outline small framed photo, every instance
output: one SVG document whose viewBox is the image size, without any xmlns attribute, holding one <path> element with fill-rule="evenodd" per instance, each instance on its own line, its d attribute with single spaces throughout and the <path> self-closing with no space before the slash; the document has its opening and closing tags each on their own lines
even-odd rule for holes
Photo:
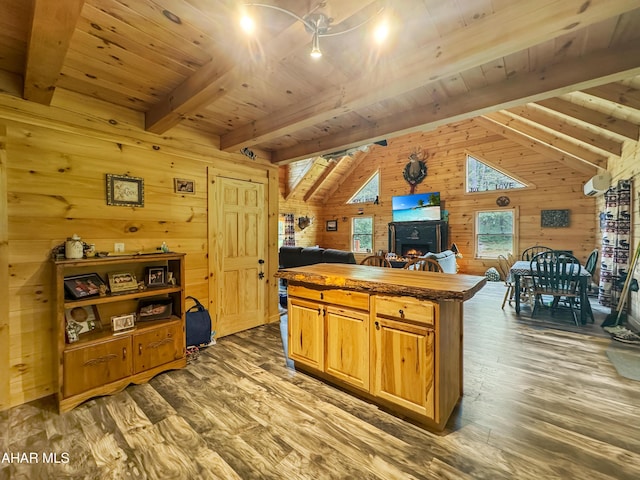
<svg viewBox="0 0 640 480">
<path fill-rule="evenodd" d="M 141 178 L 128 176 L 124 175 L 106 174 L 106 187 L 107 205 L 118 206 L 123 206 L 144 207 L 144 180 Z"/>
<path fill-rule="evenodd" d="M 64 282 L 65 289 L 71 299 L 75 300 L 100 294 L 100 286 L 106 286 L 105 283 L 97 273 L 92 273 L 90 274 L 86 274 L 68 277 L 65 277 Z"/>
<path fill-rule="evenodd" d="M 167 266 L 154 266 L 152 267 L 147 267 L 145 273 L 145 282 L 148 287 L 163 287 L 168 284 L 167 277 Z"/>
<path fill-rule="evenodd" d="M 147 321 L 171 318 L 173 302 L 171 298 L 156 298 L 154 299 L 148 299 L 140 300 L 138 306 L 138 321 Z"/>
<path fill-rule="evenodd" d="M 112 293 L 120 293 L 138 289 L 138 284 L 136 278 L 134 274 L 130 272 L 118 272 L 114 273 L 108 273 L 109 285 Z"/>
<path fill-rule="evenodd" d="M 80 335 L 94 331 L 98 331 L 102 329 L 97 309 L 95 305 L 91 305 L 89 306 L 79 306 L 67 309 L 65 309 L 65 314 L 67 341 L 69 343 L 73 343 L 79 340 Z"/>
<path fill-rule="evenodd" d="M 186 179 L 174 178 L 174 192 L 176 193 L 195 194 L 195 181 Z"/>
<path fill-rule="evenodd" d="M 338 229 L 338 221 L 336 220 L 328 220 L 326 223 L 326 231 L 337 231 Z"/>
<path fill-rule="evenodd" d="M 131 330 L 135 328 L 135 323 L 136 313 L 131 313 L 123 315 L 112 316 L 111 319 L 112 330 L 114 334 L 124 333 Z"/>
</svg>

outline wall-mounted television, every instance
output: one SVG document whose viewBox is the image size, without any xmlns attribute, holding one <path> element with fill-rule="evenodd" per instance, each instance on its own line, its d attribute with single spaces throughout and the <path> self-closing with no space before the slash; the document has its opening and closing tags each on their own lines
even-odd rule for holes
<svg viewBox="0 0 640 480">
<path fill-rule="evenodd" d="M 440 192 L 430 192 L 426 193 L 398 196 L 392 196 L 392 221 L 397 222 L 410 221 L 441 220 L 440 199 Z"/>
</svg>

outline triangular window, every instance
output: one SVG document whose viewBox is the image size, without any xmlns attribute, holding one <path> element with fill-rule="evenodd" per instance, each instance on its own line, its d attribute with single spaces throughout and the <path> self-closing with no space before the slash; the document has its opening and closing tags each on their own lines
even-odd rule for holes
<svg viewBox="0 0 640 480">
<path fill-rule="evenodd" d="M 528 186 L 522 182 L 490 165 L 467 154 L 466 177 L 466 192 L 480 192 L 526 188 Z"/>
<path fill-rule="evenodd" d="M 378 199 L 379 193 L 379 173 L 377 170 L 364 184 L 347 202 L 347 204 L 374 202 Z"/>
</svg>

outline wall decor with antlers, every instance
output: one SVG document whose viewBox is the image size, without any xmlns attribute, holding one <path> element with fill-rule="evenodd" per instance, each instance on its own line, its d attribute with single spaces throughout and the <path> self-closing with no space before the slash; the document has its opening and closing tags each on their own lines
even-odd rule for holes
<svg viewBox="0 0 640 480">
<path fill-rule="evenodd" d="M 417 148 L 412 151 L 408 157 L 409 161 L 406 165 L 403 171 L 403 176 L 410 186 L 410 194 L 414 194 L 416 185 L 421 183 L 427 175 L 427 169 L 426 160 L 427 156 L 426 152 L 418 148 Z"/>
</svg>

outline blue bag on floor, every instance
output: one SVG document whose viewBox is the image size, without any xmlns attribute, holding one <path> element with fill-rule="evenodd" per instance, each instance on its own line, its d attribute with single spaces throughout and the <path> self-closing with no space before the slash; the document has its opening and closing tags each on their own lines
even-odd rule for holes
<svg viewBox="0 0 640 480">
<path fill-rule="evenodd" d="M 187 295 L 186 299 L 192 299 L 196 304 L 186 311 L 186 346 L 189 347 L 194 346 L 201 347 L 209 345 L 211 342 L 211 320 L 208 310 L 195 298 Z"/>
</svg>

